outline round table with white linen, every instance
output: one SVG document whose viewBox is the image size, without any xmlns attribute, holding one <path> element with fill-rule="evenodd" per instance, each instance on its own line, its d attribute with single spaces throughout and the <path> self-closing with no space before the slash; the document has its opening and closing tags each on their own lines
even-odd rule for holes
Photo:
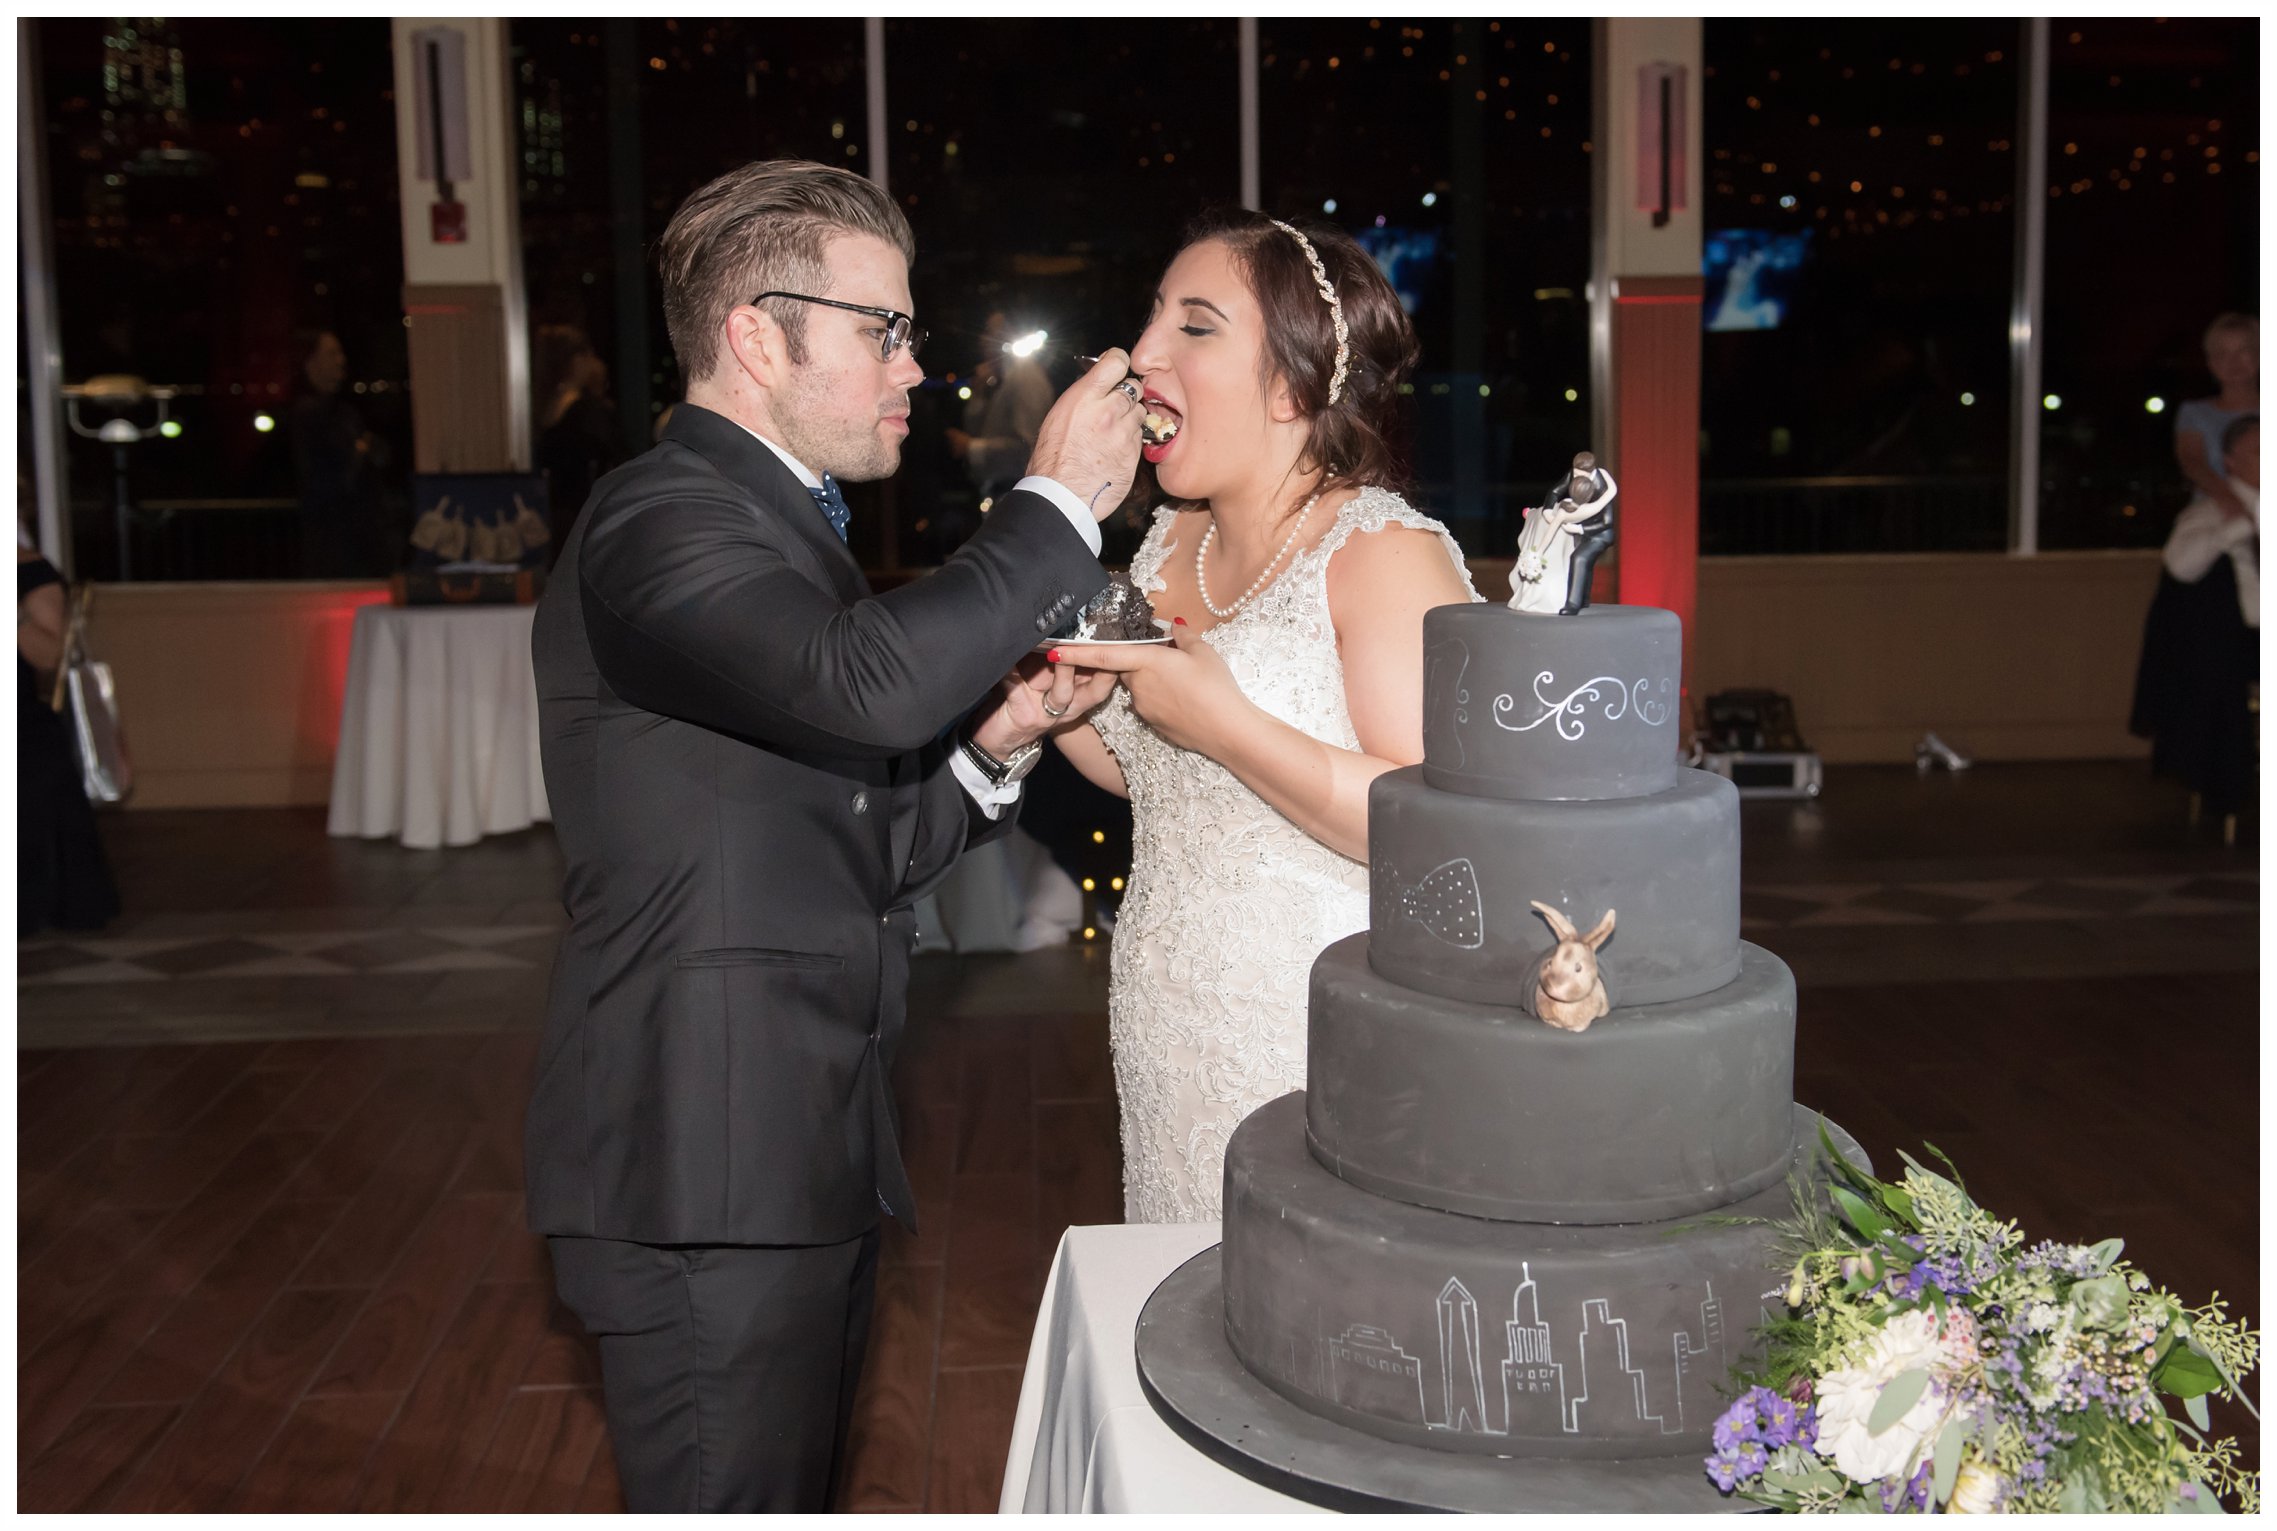
<svg viewBox="0 0 2277 1531">
<path fill-rule="evenodd" d="M 539 718 L 531 651 L 534 606 L 405 607 L 372 604 L 355 617 L 330 800 L 328 830 L 332 836 L 393 837 L 410 849 L 469 845 L 485 836 L 517 832 L 551 818 L 540 762 Z"/>
<path fill-rule="evenodd" d="M 1134 1339 L 1140 1312 L 1159 1283 L 1193 1256 L 1219 1242 L 1219 1225 L 1213 1224 L 1076 1226 L 1066 1230 L 1048 1276 L 1019 1397 L 1000 1501 L 1001 1513 L 1325 1513 L 1315 1506 L 1261 1485 L 1203 1455 L 1172 1430 L 1147 1401 L 1138 1375 Z"/>
</svg>

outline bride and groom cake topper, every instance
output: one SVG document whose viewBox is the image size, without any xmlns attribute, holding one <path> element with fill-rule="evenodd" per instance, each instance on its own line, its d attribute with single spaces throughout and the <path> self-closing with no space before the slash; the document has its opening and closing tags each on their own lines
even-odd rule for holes
<svg viewBox="0 0 2277 1531">
<path fill-rule="evenodd" d="M 1512 574 L 1513 593 L 1509 606 L 1516 611 L 1573 615 L 1587 607 L 1594 566 L 1615 540 L 1614 503 L 1618 489 L 1610 475 L 1597 465 L 1593 454 L 1585 451 L 1576 455 L 1570 475 L 1552 490 L 1542 506 L 1528 509 Z"/>
</svg>

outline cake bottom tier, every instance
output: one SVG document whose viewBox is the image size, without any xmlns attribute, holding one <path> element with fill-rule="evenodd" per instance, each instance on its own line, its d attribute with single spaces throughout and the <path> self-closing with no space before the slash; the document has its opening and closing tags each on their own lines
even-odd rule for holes
<svg viewBox="0 0 2277 1531">
<path fill-rule="evenodd" d="M 1226 1162 L 1223 1263 L 1227 1340 L 1244 1365 L 1276 1392 L 1317 1415 L 1381 1438 L 1456 1452 L 1506 1456 L 1635 1457 L 1705 1450 L 1764 1305 L 1785 1285 L 1769 1225 L 1791 1213 L 1791 1192 L 1784 1182 L 1716 1212 L 1651 1224 L 1560 1226 L 1491 1221 L 1416 1207 L 1358 1189 L 1319 1166 L 1304 1146 L 1304 1093 L 1296 1091 L 1254 1112 L 1233 1135 Z M 1795 1108 L 1795 1165 L 1814 1164 L 1819 1117 Z M 1834 1129 L 1836 1146 L 1862 1164 L 1856 1144 Z"/>
</svg>

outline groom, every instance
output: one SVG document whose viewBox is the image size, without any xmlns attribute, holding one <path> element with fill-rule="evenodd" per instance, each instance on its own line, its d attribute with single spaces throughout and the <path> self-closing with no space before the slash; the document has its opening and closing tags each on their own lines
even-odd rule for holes
<svg viewBox="0 0 2277 1531">
<path fill-rule="evenodd" d="M 867 180 L 820 164 L 752 163 L 701 188 L 676 212 L 659 245 L 665 318 L 689 391 L 656 449 L 601 479 L 562 552 L 534 625 L 545 779 L 566 864 L 567 913 L 525 1136 L 530 1220 L 549 1240 L 560 1295 L 600 1342 L 606 1410 L 626 1499 L 634 1511 L 822 1509 L 829 1500 L 868 1333 L 881 1211 L 914 1224 L 888 1083 L 916 930 L 910 906 L 969 845 L 1005 828 L 1048 717 L 1098 698 L 1047 690 L 1050 673 L 997 682 L 1105 585 L 1091 505 L 1111 511 L 1131 484 L 1139 449 L 1137 407 L 1114 351 L 1052 408 L 1024 479 L 940 571 L 875 597 L 849 551 L 839 482 L 879 479 L 897 468 L 918 367 L 908 275 L 914 241 L 896 204 Z"/>
</svg>

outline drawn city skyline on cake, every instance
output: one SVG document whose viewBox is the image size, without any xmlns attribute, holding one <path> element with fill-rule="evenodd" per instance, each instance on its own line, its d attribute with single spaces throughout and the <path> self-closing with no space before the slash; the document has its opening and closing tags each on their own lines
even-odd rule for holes
<svg viewBox="0 0 2277 1531">
<path fill-rule="evenodd" d="M 1437 1388 L 1427 1385 L 1425 1358 L 1405 1351 L 1389 1328 L 1359 1322 L 1321 1341 L 1320 1359 L 1331 1399 L 1345 1408 L 1446 1433 L 1536 1438 L 1581 1434 L 1585 1423 L 1599 1431 L 1641 1424 L 1660 1436 L 1684 1433 L 1687 1407 L 1715 1412 L 1724 1404 L 1714 1387 L 1728 1373 L 1727 1331 L 1712 1282 L 1704 1282 L 1697 1327 L 1678 1328 L 1667 1336 L 1665 1367 L 1646 1365 L 1660 1347 L 1657 1341 L 1634 1350 L 1627 1319 L 1614 1315 L 1611 1298 L 1591 1297 L 1580 1302 L 1580 1324 L 1565 1345 L 1571 1361 L 1561 1360 L 1553 1326 L 1540 1312 L 1540 1290 L 1528 1262 L 1521 1262 L 1522 1279 L 1513 1292 L 1510 1318 L 1503 1323 L 1503 1358 L 1487 1372 L 1477 1301 L 1458 1276 L 1447 1280 L 1436 1300 Z"/>
</svg>

